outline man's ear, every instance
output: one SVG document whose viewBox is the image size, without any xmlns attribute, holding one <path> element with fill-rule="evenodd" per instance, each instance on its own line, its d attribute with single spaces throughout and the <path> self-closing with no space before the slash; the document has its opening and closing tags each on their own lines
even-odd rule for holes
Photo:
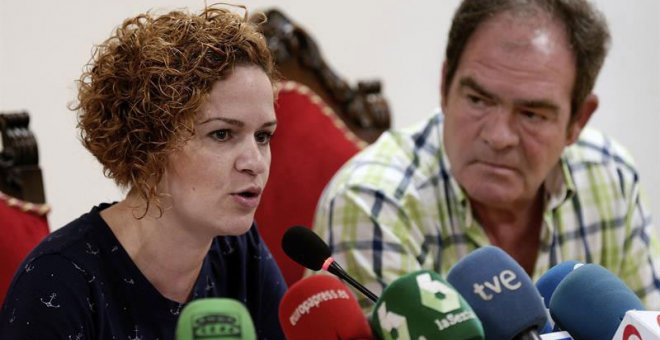
<svg viewBox="0 0 660 340">
<path fill-rule="evenodd" d="M 441 103 L 442 112 L 443 112 L 447 111 L 445 110 L 447 103 L 447 98 L 448 94 L 447 92 L 449 84 L 445 84 L 445 78 L 447 70 L 447 63 L 448 62 L 444 61 L 442 67 L 440 78 L 440 85 L 441 83 L 440 92 Z"/>
<path fill-rule="evenodd" d="M 577 119 L 569 124 L 567 136 L 567 145 L 573 144 L 577 139 L 579 135 L 582 130 L 586 125 L 598 107 L 599 103 L 599 98 L 593 93 L 588 95 L 581 106 L 576 113 Z"/>
</svg>

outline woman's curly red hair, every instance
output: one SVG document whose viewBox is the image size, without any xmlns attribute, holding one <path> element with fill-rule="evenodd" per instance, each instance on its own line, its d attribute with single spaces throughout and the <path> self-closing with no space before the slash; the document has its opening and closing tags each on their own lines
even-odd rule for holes
<svg viewBox="0 0 660 340">
<path fill-rule="evenodd" d="M 157 186 L 163 176 L 168 155 L 193 135 L 195 115 L 216 81 L 225 79 L 236 65 L 258 65 L 272 81 L 274 72 L 273 60 L 263 36 L 247 18 L 222 8 L 209 7 L 198 15 L 180 11 L 173 11 L 157 17 L 148 12 L 125 20 L 104 43 L 96 47 L 91 61 L 87 64 L 79 81 L 78 103 L 73 109 L 78 111 L 78 121 L 82 143 L 103 165 L 105 175 L 114 180 L 121 188 L 127 188 L 143 197 L 147 202 L 158 201 Z"/>
</svg>

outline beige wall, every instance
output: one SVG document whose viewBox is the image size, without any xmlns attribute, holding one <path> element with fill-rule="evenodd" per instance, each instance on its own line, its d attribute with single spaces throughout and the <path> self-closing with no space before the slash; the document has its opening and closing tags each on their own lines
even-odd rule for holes
<svg viewBox="0 0 660 340">
<path fill-rule="evenodd" d="M 67 106 L 75 97 L 75 81 L 90 56 L 92 44 L 102 42 L 124 18 L 151 8 L 173 8 L 190 7 L 196 11 L 203 6 L 203 1 L 158 0 L 84 0 L 42 1 L 0 0 L 0 110 L 28 110 L 32 117 L 31 125 L 40 145 L 41 166 L 44 171 L 47 199 L 53 206 L 50 222 L 53 228 L 58 228 L 99 202 L 117 200 L 123 197 L 111 181 L 102 176 L 100 167 L 79 144 L 75 127 L 75 114 L 67 110 Z M 316 38 L 332 66 L 351 81 L 369 78 L 382 78 L 393 113 L 395 127 L 401 127 L 424 118 L 438 103 L 438 77 L 449 20 L 458 1 L 351 1 L 256 0 L 246 2 L 250 9 L 278 6 L 309 30 Z M 591 123 L 616 137 L 628 147 L 637 159 L 655 217 L 660 218 L 660 132 L 660 20 L 660 0 L 619 1 L 599 0 L 598 4 L 610 21 L 613 37 L 613 47 L 596 89 L 601 99 L 601 107 Z"/>
</svg>

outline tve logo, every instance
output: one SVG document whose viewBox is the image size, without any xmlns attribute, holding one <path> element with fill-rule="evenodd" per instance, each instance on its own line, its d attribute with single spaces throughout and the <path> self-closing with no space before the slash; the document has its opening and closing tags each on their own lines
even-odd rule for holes
<svg viewBox="0 0 660 340">
<path fill-rule="evenodd" d="M 514 271 L 506 269 L 500 272 L 499 274 L 492 277 L 492 281 L 488 280 L 482 283 L 474 283 L 474 293 L 479 295 L 484 301 L 490 301 L 495 296 L 492 294 L 498 294 L 502 292 L 503 288 L 514 291 L 521 287 L 522 283 L 519 281 Z"/>
</svg>

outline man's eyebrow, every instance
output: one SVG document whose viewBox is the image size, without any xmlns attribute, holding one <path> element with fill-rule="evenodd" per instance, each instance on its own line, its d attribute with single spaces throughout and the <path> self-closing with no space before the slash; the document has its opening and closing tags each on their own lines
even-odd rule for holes
<svg viewBox="0 0 660 340">
<path fill-rule="evenodd" d="M 514 105 L 522 107 L 537 109 L 541 109 L 548 110 L 554 113 L 558 113 L 560 109 L 558 105 L 554 102 L 550 100 L 546 99 L 535 99 L 529 100 L 523 99 L 514 100 Z M 499 100 L 499 97 L 487 90 L 482 86 L 473 78 L 468 76 L 469 77 L 462 78 L 459 83 L 461 87 L 468 88 L 478 93 L 482 96 L 494 100 Z"/>
<path fill-rule="evenodd" d="M 494 100 L 499 100 L 498 96 L 492 93 L 479 84 L 477 82 L 473 77 L 467 76 L 468 77 L 461 78 L 459 82 L 460 87 L 464 88 L 468 88 L 478 93 L 482 96 Z"/>
<path fill-rule="evenodd" d="M 515 100 L 514 103 L 517 106 L 528 108 L 537 109 L 547 110 L 553 113 L 558 113 L 560 109 L 557 104 L 550 100 L 542 99 L 537 100 Z"/>
</svg>

